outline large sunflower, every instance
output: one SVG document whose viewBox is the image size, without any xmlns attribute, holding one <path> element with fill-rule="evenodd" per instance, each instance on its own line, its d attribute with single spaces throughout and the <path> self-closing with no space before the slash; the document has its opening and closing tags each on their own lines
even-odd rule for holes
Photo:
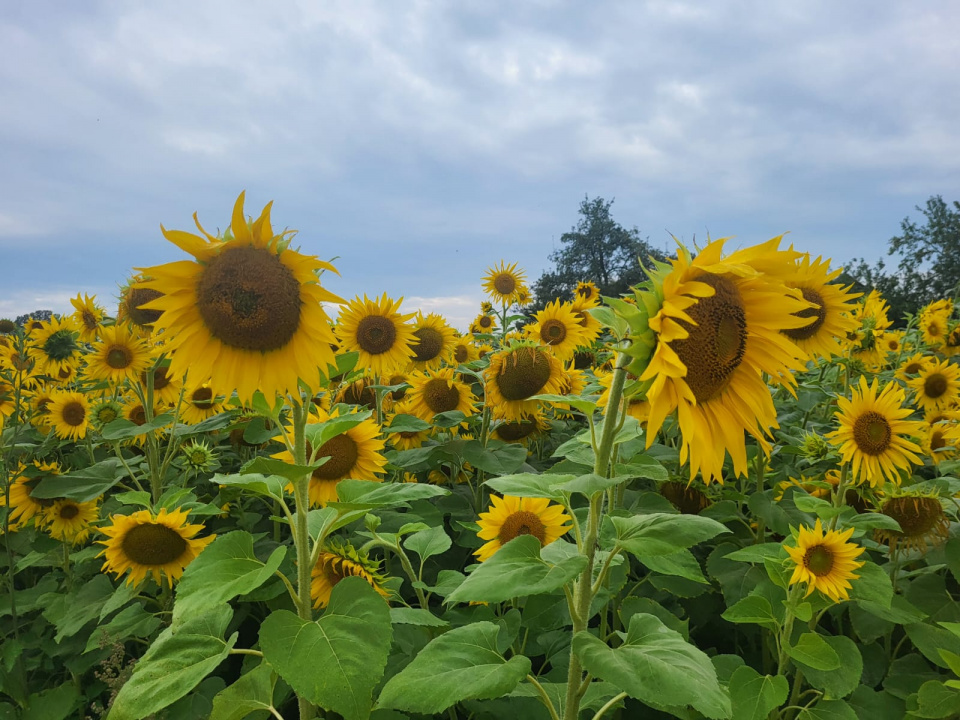
<svg viewBox="0 0 960 720">
<path fill-rule="evenodd" d="M 486 401 L 496 417 L 508 420 L 518 420 L 537 411 L 538 401 L 530 398 L 539 394 L 552 394 L 560 391 L 563 375 L 562 366 L 555 356 L 541 345 L 522 341 L 494 354 L 485 373 L 485 389 Z"/>
<path fill-rule="evenodd" d="M 98 500 L 93 500 L 82 503 L 69 499 L 59 499 L 43 510 L 43 524 L 47 533 L 54 538 L 72 544 L 83 544 L 90 535 L 91 524 L 97 520 L 99 513 Z"/>
<path fill-rule="evenodd" d="M 188 512 L 178 509 L 170 512 L 164 507 L 155 515 L 149 510 L 142 510 L 129 515 L 111 515 L 111 525 L 100 530 L 110 539 L 97 541 L 106 546 L 97 557 L 106 556 L 102 571 L 114 573 L 118 578 L 130 569 L 127 584 L 139 585 L 150 573 L 156 583 L 161 584 L 161 575 L 165 575 L 171 585 L 182 576 L 184 570 L 216 536 L 212 535 L 201 538 L 194 537 L 205 527 L 201 524 L 187 525 Z"/>
<path fill-rule="evenodd" d="M 386 444 L 380 437 L 380 428 L 374 419 L 368 417 L 358 425 L 334 437 L 315 449 L 307 442 L 307 460 L 328 458 L 325 463 L 313 471 L 309 486 L 309 497 L 311 506 L 323 506 L 338 499 L 336 487 L 340 481 L 347 478 L 360 480 L 381 481 L 387 461 L 382 452 Z M 337 409 L 330 413 L 316 407 L 310 419 L 310 424 L 319 423 L 341 415 Z M 293 455 L 287 449 L 271 456 L 289 463 L 295 463 Z M 292 483 L 286 486 L 287 492 L 294 492 Z"/>
<path fill-rule="evenodd" d="M 889 382 L 878 396 L 878 382 L 876 377 L 868 387 L 865 377 L 861 375 L 859 387 L 854 387 L 851 400 L 844 397 L 838 398 L 839 411 L 836 415 L 840 427 L 826 436 L 837 447 L 845 463 L 852 463 L 852 473 L 855 480 L 869 482 L 871 486 L 881 486 L 887 480 L 900 484 L 899 470 L 910 468 L 911 464 L 922 464 L 918 455 L 920 448 L 907 436 L 919 434 L 920 422 L 904 420 L 913 412 L 909 407 L 904 407 L 905 390 L 894 382 Z"/>
<path fill-rule="evenodd" d="M 814 306 L 796 313 L 799 317 L 810 318 L 809 324 L 802 327 L 781 330 L 808 354 L 827 358 L 844 353 L 838 338 L 843 338 L 857 327 L 858 323 L 850 314 L 855 308 L 855 301 L 859 294 L 850 292 L 850 288 L 831 283 L 842 273 L 842 267 L 830 272 L 829 261 L 823 261 L 821 257 L 812 260 L 808 252 L 798 260 L 795 273 L 786 281 L 786 285 L 799 290 L 805 300 Z"/>
<path fill-rule="evenodd" d="M 57 379 L 63 370 L 76 366 L 80 359 L 82 350 L 79 340 L 79 331 L 70 317 L 63 318 L 53 317 L 49 320 L 42 322 L 41 327 L 31 332 L 28 353 L 37 362 L 37 369 L 44 374 Z"/>
<path fill-rule="evenodd" d="M 571 359 L 578 347 L 589 344 L 591 340 L 585 327 L 580 324 L 579 319 L 571 305 L 556 300 L 534 315 L 534 322 L 524 328 L 527 336 L 546 346 L 562 363 Z"/>
<path fill-rule="evenodd" d="M 170 374 L 181 378 L 189 369 L 195 381 L 203 381 L 215 376 L 225 391 L 235 388 L 241 401 L 248 401 L 259 388 L 268 398 L 280 393 L 297 392 L 298 377 L 312 387 L 318 387 L 321 368 L 336 364 L 331 346 L 336 341 L 321 302 L 343 302 L 320 286 L 317 274 L 322 270 L 336 271 L 332 265 L 289 248 L 292 230 L 275 236 L 270 221 L 271 202 L 254 222 L 249 224 L 243 213 L 244 192 L 240 194 L 234 208 L 230 229 L 222 238 L 202 237 L 181 231 L 162 230 L 166 238 L 196 258 L 196 262 L 182 261 L 146 269 L 151 279 L 141 284 L 165 295 L 144 305 L 148 309 L 164 311 L 154 327 L 165 334 L 165 347 L 173 351 Z"/>
<path fill-rule="evenodd" d="M 126 380 L 134 381 L 138 375 L 147 368 L 151 361 L 149 346 L 143 339 L 133 334 L 128 325 L 121 324 L 100 328 L 100 341 L 94 343 L 91 351 L 85 356 L 86 364 L 86 375 L 97 380 L 105 380 L 115 386 Z"/>
<path fill-rule="evenodd" d="M 813 529 L 801 525 L 796 538 L 796 546 L 784 546 L 795 567 L 789 582 L 792 585 L 799 582 L 807 583 L 806 598 L 815 590 L 819 590 L 835 602 L 848 599 L 848 590 L 852 587 L 848 581 L 860 577 L 852 572 L 865 563 L 854 559 L 864 552 L 864 548 L 848 541 L 855 528 L 850 528 L 842 532 L 831 530 L 824 532 L 819 518 Z"/>
<path fill-rule="evenodd" d="M 916 403 L 925 411 L 932 411 L 949 408 L 955 404 L 960 396 L 960 366 L 952 365 L 947 362 L 936 359 L 932 359 L 929 365 L 920 369 L 917 377 L 907 381 L 907 385 L 914 390 Z"/>
<path fill-rule="evenodd" d="M 691 480 L 701 471 L 705 482 L 721 478 L 725 453 L 729 451 L 737 476 L 748 472 L 744 431 L 754 436 L 765 453 L 770 451 L 765 435 L 777 425 L 776 412 L 763 372 L 775 383 L 792 384 L 791 370 L 803 368 L 804 352 L 781 331 L 807 326 L 810 321 L 799 314 L 812 306 L 800 298 L 800 291 L 787 288 L 780 279 L 791 275 L 798 252 L 779 250 L 780 236 L 769 241 L 722 257 L 724 238 L 711 242 L 694 259 L 683 245 L 678 248 L 678 258 L 654 275 L 653 290 L 638 293 L 638 300 L 649 310 L 649 327 L 655 335 L 654 354 L 638 380 L 651 383 L 646 395 L 651 407 L 646 443 L 652 444 L 668 415 L 677 409 L 682 437 L 680 462 L 689 462 Z"/>
<path fill-rule="evenodd" d="M 405 367 L 415 352 L 409 347 L 413 340 L 413 329 L 408 322 L 415 314 L 402 315 L 399 311 L 402 300 L 394 301 L 384 293 L 381 299 L 369 299 L 365 294 L 362 300 L 358 297 L 342 306 L 336 328 L 343 350 L 359 352 L 359 368 L 368 368 L 377 375 L 384 375 Z"/>
<path fill-rule="evenodd" d="M 468 416 L 474 414 L 476 399 L 469 386 L 457 379 L 453 368 L 444 368 L 437 371 L 413 374 L 409 381 L 412 387 L 407 394 L 405 404 L 406 410 L 427 422 L 432 422 L 436 414 L 458 410 Z"/>
<path fill-rule="evenodd" d="M 525 274 L 522 270 L 518 270 L 516 262 L 507 266 L 504 260 L 488 269 L 488 273 L 483 279 L 483 288 L 494 300 L 505 306 L 513 304 L 517 299 L 519 291 L 527 289 L 525 283 Z"/>
<path fill-rule="evenodd" d="M 52 400 L 47 404 L 48 416 L 47 423 L 52 426 L 57 436 L 61 438 L 76 440 L 83 439 L 90 426 L 90 406 L 86 395 L 80 392 L 68 391 L 56 391 L 51 394 Z"/>
<path fill-rule="evenodd" d="M 572 528 L 571 519 L 562 506 L 555 504 L 544 498 L 522 498 L 507 495 L 503 497 L 493 496 L 488 511 L 479 515 L 479 539 L 488 541 L 473 553 L 481 563 L 494 555 L 503 545 L 521 535 L 532 535 L 538 539 L 542 547 L 552 543 Z"/>
<path fill-rule="evenodd" d="M 456 341 L 455 331 L 445 321 L 442 317 L 434 313 L 425 316 L 418 312 L 413 328 L 413 337 L 410 341 L 410 349 L 413 356 L 410 361 L 410 369 L 423 371 L 437 368 L 444 362 L 449 361 L 452 357 Z"/>
<path fill-rule="evenodd" d="M 389 597 L 389 593 L 383 586 L 384 579 L 380 572 L 379 563 L 360 552 L 350 545 L 331 541 L 319 554 L 316 564 L 311 571 L 311 595 L 316 609 L 328 606 L 334 586 L 346 577 L 359 577 L 363 579 L 384 598 Z"/>
<path fill-rule="evenodd" d="M 71 304 L 75 309 L 72 317 L 79 331 L 81 340 L 85 342 L 93 342 L 97 337 L 104 321 L 105 315 L 104 309 L 96 305 L 96 296 L 90 296 L 85 293 L 81 294 L 78 293 L 77 297 L 70 300 Z"/>
</svg>

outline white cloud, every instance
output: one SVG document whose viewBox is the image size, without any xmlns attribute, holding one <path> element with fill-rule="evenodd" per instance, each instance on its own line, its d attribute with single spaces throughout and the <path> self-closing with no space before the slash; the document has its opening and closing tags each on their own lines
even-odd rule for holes
<svg viewBox="0 0 960 720">
<path fill-rule="evenodd" d="M 79 292 L 97 296 L 97 304 L 107 307 L 107 313 L 112 315 L 115 311 L 114 305 L 117 292 L 115 288 L 91 287 L 79 286 L 73 289 L 57 288 L 44 288 L 34 291 L 16 291 L 11 293 L 7 292 L 0 299 L 0 317 L 13 318 L 39 310 L 49 310 L 57 314 L 72 314 L 75 310 L 70 302 Z"/>
</svg>

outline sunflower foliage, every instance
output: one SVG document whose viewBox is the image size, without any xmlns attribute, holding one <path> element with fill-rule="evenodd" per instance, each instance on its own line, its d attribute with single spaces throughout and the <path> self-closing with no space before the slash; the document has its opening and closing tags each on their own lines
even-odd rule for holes
<svg viewBox="0 0 960 720">
<path fill-rule="evenodd" d="M 481 278 L 488 297 L 466 334 L 387 295 L 338 299 L 323 286 L 333 266 L 297 248 L 293 231 L 274 233 L 269 204 L 256 219 L 245 215 L 241 194 L 223 235 L 162 230 L 190 259 L 135 271 L 112 314 L 93 297 L 78 294 L 72 314 L 0 324 L 1 589 L 0 718 L 198 718 L 542 718 L 665 717 L 733 719 L 960 717 L 960 557 L 956 500 L 960 492 L 960 319 L 954 298 L 939 298 L 895 331 L 884 298 L 837 284 L 839 270 L 776 239 L 728 251 L 722 238 L 650 264 L 644 280 L 619 297 L 605 297 L 585 278 L 570 301 L 552 300 L 522 328 L 515 309 L 529 301 L 524 271 L 500 261 Z"/>
</svg>

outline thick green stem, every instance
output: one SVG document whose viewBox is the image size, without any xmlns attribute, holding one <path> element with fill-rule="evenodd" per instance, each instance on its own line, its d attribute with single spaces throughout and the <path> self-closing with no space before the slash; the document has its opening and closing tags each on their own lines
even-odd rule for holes
<svg viewBox="0 0 960 720">
<path fill-rule="evenodd" d="M 296 511 L 294 527 L 294 540 L 296 548 L 298 577 L 297 592 L 299 599 L 298 615 L 303 620 L 312 621 L 313 617 L 310 591 L 311 579 L 311 570 L 310 559 L 312 555 L 308 527 L 309 497 L 309 475 L 305 475 L 294 483 Z M 305 428 L 309 410 L 308 406 L 294 401 L 292 409 L 294 424 L 294 445 L 293 452 L 295 465 L 307 465 Z M 300 720 L 311 720 L 315 715 L 315 707 L 303 697 L 298 697 Z"/>
</svg>

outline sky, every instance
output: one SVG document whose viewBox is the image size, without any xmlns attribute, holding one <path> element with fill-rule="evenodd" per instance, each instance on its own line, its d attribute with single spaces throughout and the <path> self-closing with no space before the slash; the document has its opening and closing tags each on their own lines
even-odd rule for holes
<svg viewBox="0 0 960 720">
<path fill-rule="evenodd" d="M 486 268 L 499 261 L 518 262 L 532 282 L 551 265 L 547 257 L 574 223 L 584 196 L 614 199 L 613 217 L 660 248 L 672 247 L 671 234 L 685 240 L 732 236 L 731 246 L 752 244 L 784 232 L 798 248 L 846 262 L 853 257 L 880 258 L 905 217 L 932 195 L 960 200 L 960 42 L 960 4 L 953 0 L 900 3 L 770 0 L 716 2 L 496 0 L 316 1 L 172 0 L 161 2 L 3 0 L 0 11 L 0 268 L 0 317 L 41 309 L 72 311 L 67 298 L 89 292 L 110 308 L 131 269 L 182 259 L 184 254 L 161 236 L 160 227 L 190 230 L 194 211 L 207 229 L 225 228 L 238 193 L 245 189 L 249 215 L 273 199 L 273 226 L 296 228 L 301 251 L 334 261 L 341 275 L 324 282 L 345 299 L 358 294 L 404 296 L 403 309 L 441 312 L 462 330 L 478 311 Z"/>
</svg>

